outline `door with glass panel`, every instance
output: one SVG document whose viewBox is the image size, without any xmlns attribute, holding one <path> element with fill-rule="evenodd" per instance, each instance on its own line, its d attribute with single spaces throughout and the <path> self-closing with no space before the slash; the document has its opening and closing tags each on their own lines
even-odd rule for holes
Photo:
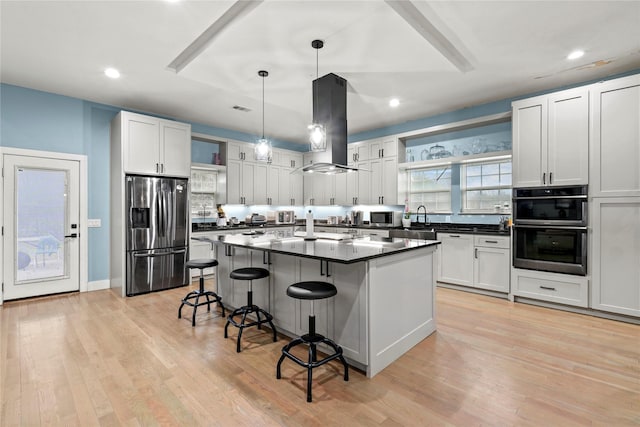
<svg viewBox="0 0 640 427">
<path fill-rule="evenodd" d="M 3 267 L 4 300 L 14 299 L 79 290 L 79 217 L 80 213 L 79 194 L 79 174 L 80 166 L 78 161 L 14 155 L 4 155 L 4 234 L 3 245 L 4 263 Z"/>
</svg>

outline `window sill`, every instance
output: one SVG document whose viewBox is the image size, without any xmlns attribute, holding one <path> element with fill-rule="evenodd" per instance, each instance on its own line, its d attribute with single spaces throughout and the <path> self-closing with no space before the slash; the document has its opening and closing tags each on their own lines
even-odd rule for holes
<svg viewBox="0 0 640 427">
<path fill-rule="evenodd" d="M 463 211 L 459 212 L 459 215 L 498 215 L 502 216 L 507 215 L 511 215 L 511 211 L 498 212 L 492 211 Z"/>
</svg>

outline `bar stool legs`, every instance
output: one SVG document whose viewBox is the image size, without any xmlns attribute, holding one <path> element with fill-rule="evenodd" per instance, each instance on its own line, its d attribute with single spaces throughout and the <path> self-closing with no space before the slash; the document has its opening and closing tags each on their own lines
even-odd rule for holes
<svg viewBox="0 0 640 427">
<path fill-rule="evenodd" d="M 238 334 L 236 346 L 236 351 L 241 353 L 241 341 L 243 330 L 249 327 L 256 326 L 261 330 L 261 325 L 268 322 L 273 334 L 273 342 L 277 342 L 277 331 L 272 321 L 274 317 L 269 313 L 253 303 L 253 279 L 265 278 L 269 276 L 268 270 L 257 268 L 246 267 L 248 268 L 242 268 L 232 271 L 230 277 L 236 280 L 249 280 L 249 289 L 247 293 L 247 304 L 234 310 L 228 317 L 224 330 L 224 337 L 228 339 L 228 328 L 230 324 L 238 328 Z M 255 314 L 257 320 L 247 322 L 247 316 L 251 314 Z M 240 322 L 235 319 L 235 316 L 241 316 Z"/>
<path fill-rule="evenodd" d="M 301 282 L 290 286 L 287 290 L 287 294 L 294 298 L 311 300 L 311 313 L 309 316 L 309 330 L 307 334 L 293 340 L 282 348 L 282 353 L 278 361 L 276 369 L 276 378 L 281 380 L 281 365 L 285 358 L 289 358 L 302 367 L 307 368 L 307 402 L 312 402 L 312 370 L 338 358 L 344 367 L 344 381 L 349 381 L 348 365 L 344 357 L 342 348 L 333 341 L 316 332 L 316 326 L 313 300 L 325 298 L 332 296 L 336 294 L 336 290 L 333 285 L 322 282 Z M 291 353 L 292 348 L 303 344 L 308 345 L 308 361 L 304 361 Z M 334 352 L 319 361 L 317 355 L 317 344 L 324 344 L 330 347 Z"/>
<path fill-rule="evenodd" d="M 216 266 L 219 263 L 215 260 L 189 260 L 186 265 L 187 268 L 200 268 L 199 289 L 190 292 L 183 298 L 178 311 L 178 319 L 182 318 L 182 308 L 186 305 L 193 307 L 192 320 L 192 327 L 195 327 L 195 320 L 198 307 L 206 304 L 209 312 L 211 308 L 211 303 L 217 303 L 220 305 L 223 318 L 225 315 L 225 309 L 221 297 L 212 291 L 206 291 L 204 288 L 204 268 Z M 199 301 L 202 296 L 206 297 L 206 301 Z M 194 299 L 196 301 L 190 301 Z"/>
</svg>

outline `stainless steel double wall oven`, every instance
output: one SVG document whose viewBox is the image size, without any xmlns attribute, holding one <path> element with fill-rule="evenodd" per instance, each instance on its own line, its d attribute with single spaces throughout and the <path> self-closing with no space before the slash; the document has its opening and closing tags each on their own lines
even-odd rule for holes
<svg viewBox="0 0 640 427">
<path fill-rule="evenodd" d="M 588 209 L 587 186 L 568 186 L 570 187 L 513 188 L 513 267 L 578 275 L 587 275 Z"/>
</svg>

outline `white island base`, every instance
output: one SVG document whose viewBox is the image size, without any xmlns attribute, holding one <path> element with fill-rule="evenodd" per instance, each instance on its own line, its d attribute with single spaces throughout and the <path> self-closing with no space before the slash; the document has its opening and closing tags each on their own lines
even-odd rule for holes
<svg viewBox="0 0 640 427">
<path fill-rule="evenodd" d="M 368 377 L 374 376 L 436 330 L 435 303 L 434 260 L 435 246 L 367 261 L 368 303 L 369 312 L 368 333 L 369 340 L 368 351 L 369 355 L 366 371 Z"/>
<path fill-rule="evenodd" d="M 351 365 L 365 371 L 368 377 L 374 376 L 436 330 L 435 299 L 434 255 L 438 242 L 424 242 L 425 245 L 408 250 L 371 257 L 364 254 L 368 251 L 356 242 L 345 248 L 343 243 L 316 242 L 316 254 L 321 250 L 333 253 L 332 245 L 357 257 L 362 255 L 362 261 L 344 263 L 318 256 L 300 256 L 281 249 L 258 249 L 258 245 L 228 245 L 218 258 L 219 292 L 226 306 L 237 307 L 246 303 L 246 284 L 235 283 L 228 277 L 231 270 L 248 266 L 268 268 L 270 272 L 269 287 L 254 284 L 254 303 L 264 308 L 274 316 L 274 322 L 279 332 L 293 337 L 307 333 L 310 302 L 297 300 L 286 296 L 286 288 L 295 282 L 313 280 L 326 281 L 334 284 L 338 292 L 336 296 L 326 300 L 315 301 L 316 331 L 333 340 L 343 348 L 344 355 Z M 308 244 L 302 240 L 299 245 Z"/>
</svg>

